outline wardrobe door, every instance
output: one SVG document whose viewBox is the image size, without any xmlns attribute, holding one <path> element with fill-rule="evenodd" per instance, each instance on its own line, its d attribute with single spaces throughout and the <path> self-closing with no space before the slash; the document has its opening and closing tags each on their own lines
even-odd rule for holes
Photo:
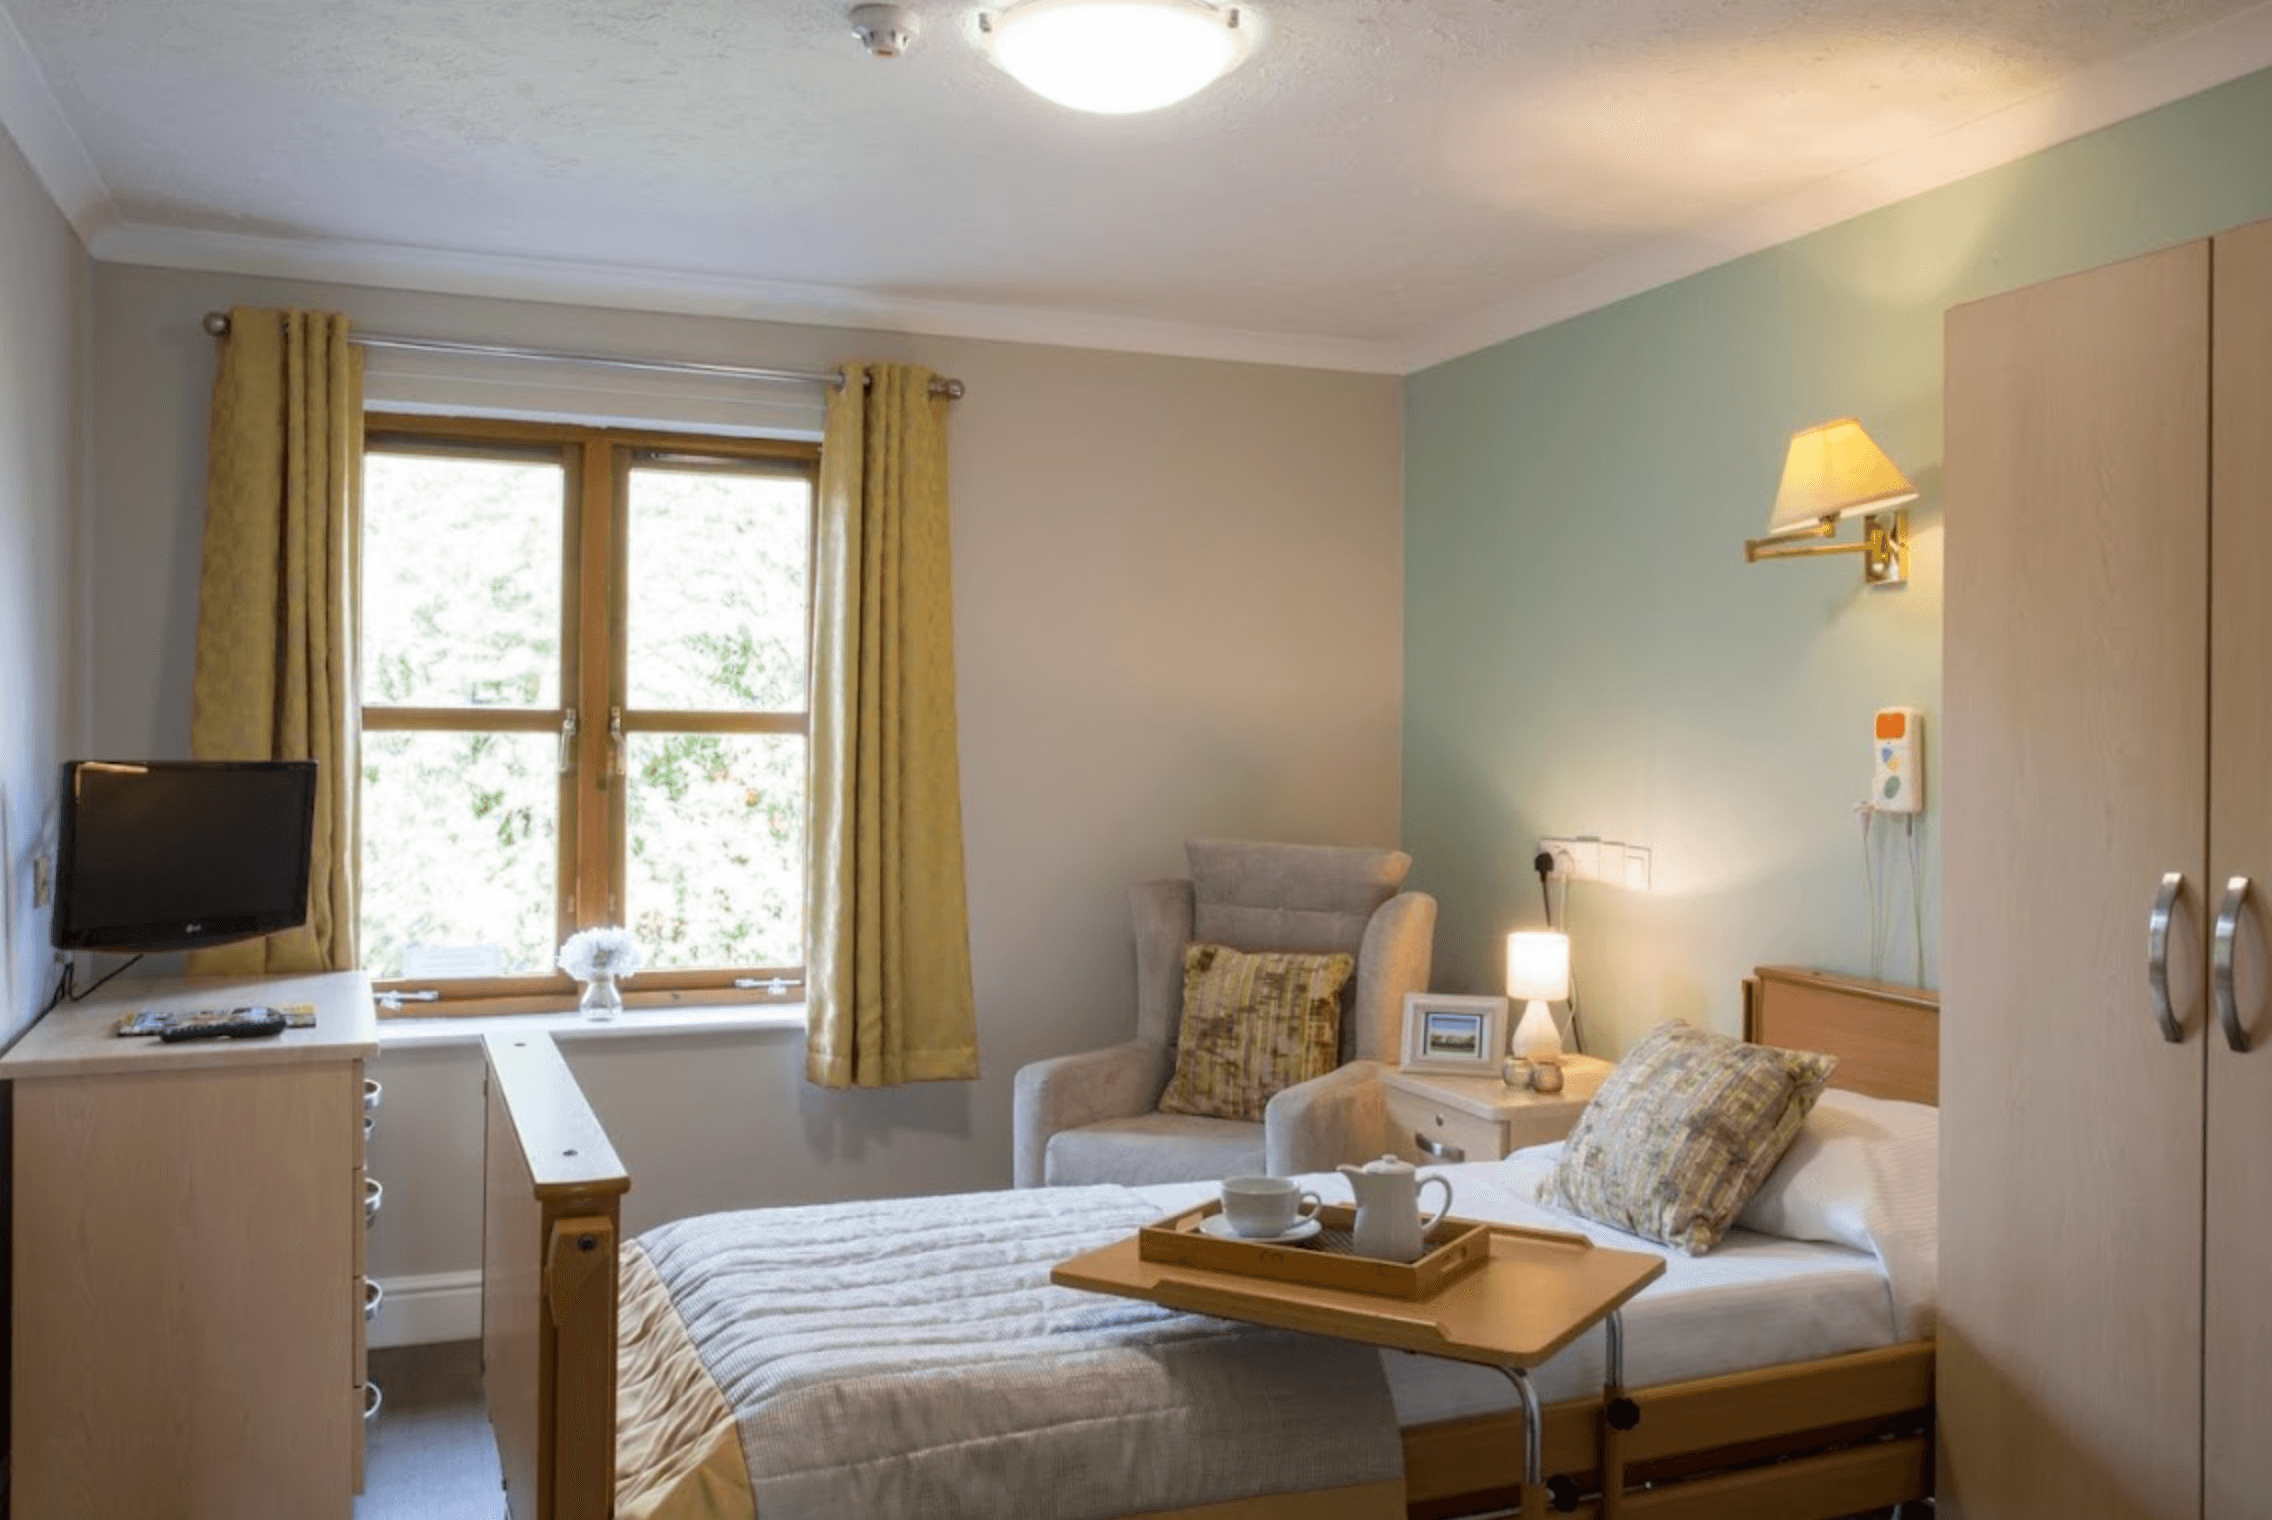
<svg viewBox="0 0 2272 1520">
<path fill-rule="evenodd" d="M 2272 1488 L 2272 1003 L 2266 932 L 2272 912 L 2263 895 L 2272 889 L 2272 222 L 2218 237 L 2214 245 L 2214 340 L 2211 851 L 2212 883 L 2223 904 L 2235 876 L 2249 879 L 2233 915 L 2233 1018 L 2248 1049 L 2236 1052 L 2221 1019 L 2209 1034 L 2207 1115 L 2205 1513 L 2209 1520 L 2251 1520 L 2264 1514 Z"/>
<path fill-rule="evenodd" d="M 1947 324 L 1945 416 L 1946 517 L 1943 765 L 1944 913 L 1938 1452 L 1941 1514 L 1990 1520 L 2199 1515 L 2206 734 L 2209 245 L 2202 242 L 1950 311 Z M 2148 987 L 2148 919 L 2169 872 L 2182 879 L 2166 956 L 2175 1042 L 2166 1037 Z"/>
</svg>

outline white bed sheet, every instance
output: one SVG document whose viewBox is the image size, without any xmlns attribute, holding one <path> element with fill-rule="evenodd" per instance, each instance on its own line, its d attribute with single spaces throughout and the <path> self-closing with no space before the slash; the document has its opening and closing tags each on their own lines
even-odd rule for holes
<svg viewBox="0 0 2272 1520">
<path fill-rule="evenodd" d="M 1635 1387 L 1713 1376 L 1891 1345 L 1900 1339 L 1889 1278 L 1875 1255 L 1846 1246 L 1781 1239 L 1737 1228 L 1706 1257 L 1692 1258 L 1534 1202 L 1538 1182 L 1551 1168 L 1559 1145 L 1519 1152 L 1504 1161 L 1426 1168 L 1452 1182 L 1454 1215 L 1584 1233 L 1603 1246 L 1663 1255 L 1668 1271 L 1625 1308 L 1626 1382 Z M 1408 1426 L 1510 1409 L 1516 1400 L 1504 1376 L 1485 1368 L 1404 1353 L 1383 1352 L 1400 1424 Z M 1532 1375 L 1539 1397 L 1547 1403 L 1598 1393 L 1605 1367 L 1605 1333 L 1597 1327 Z M 1167 1214 L 1214 1197 L 1217 1184 L 1193 1183 L 1136 1188 Z M 1351 1188 L 1338 1174 L 1316 1174 L 1301 1179 L 1329 1202 L 1351 1203 Z"/>
</svg>

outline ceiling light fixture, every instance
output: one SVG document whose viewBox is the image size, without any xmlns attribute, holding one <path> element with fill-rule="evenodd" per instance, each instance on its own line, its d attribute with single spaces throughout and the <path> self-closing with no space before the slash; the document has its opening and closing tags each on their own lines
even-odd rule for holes
<svg viewBox="0 0 2272 1520">
<path fill-rule="evenodd" d="M 1025 0 L 979 18 L 981 43 L 1000 66 L 1033 92 L 1069 108 L 1104 114 L 1128 114 L 1159 109 L 1190 97 L 1240 64 L 1250 50 L 1251 30 L 1236 7 L 1218 7 L 1201 0 Z"/>
</svg>

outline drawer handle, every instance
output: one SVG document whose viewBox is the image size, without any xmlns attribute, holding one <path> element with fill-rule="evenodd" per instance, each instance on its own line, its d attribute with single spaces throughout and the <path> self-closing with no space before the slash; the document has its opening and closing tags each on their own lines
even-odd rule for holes
<svg viewBox="0 0 2272 1520">
<path fill-rule="evenodd" d="M 364 1281 L 364 1316 L 367 1322 L 374 1319 L 379 1312 L 385 1295 L 383 1285 L 376 1280 L 366 1277 Z"/>
<path fill-rule="evenodd" d="M 364 1184 L 364 1194 L 363 1207 L 367 1225 L 377 1217 L 383 1205 L 383 1184 L 376 1178 L 366 1178 Z"/>
<path fill-rule="evenodd" d="M 363 1385 L 363 1419 L 367 1422 L 374 1421 L 383 1404 L 383 1396 L 380 1386 L 374 1382 L 366 1381 Z"/>
<path fill-rule="evenodd" d="M 1465 1162 L 1464 1148 L 1449 1143 L 1434 1141 L 1424 1134 L 1415 1131 L 1413 1138 L 1414 1146 L 1424 1153 L 1449 1162 Z"/>
<path fill-rule="evenodd" d="M 375 1115 L 367 1112 L 362 1122 L 362 1131 L 364 1139 L 367 1143 L 372 1137 L 375 1130 L 376 1120 Z"/>
<path fill-rule="evenodd" d="M 383 1097 L 383 1085 L 378 1079 L 365 1079 L 363 1083 L 363 1107 L 366 1113 L 374 1113 L 381 1105 Z"/>
</svg>

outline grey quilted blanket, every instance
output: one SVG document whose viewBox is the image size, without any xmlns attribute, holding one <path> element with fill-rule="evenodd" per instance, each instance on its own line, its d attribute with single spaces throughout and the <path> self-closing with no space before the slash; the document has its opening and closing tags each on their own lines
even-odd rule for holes
<svg viewBox="0 0 2272 1520">
<path fill-rule="evenodd" d="M 1077 1520 L 1391 1479 L 1401 1475 L 1401 1440 L 1378 1354 L 1367 1348 L 1197 1316 L 1049 1285 L 1051 1264 L 1126 1235 L 1158 1212 L 1129 1189 L 1095 1186 L 774 1209 L 698 1217 L 662 1227 L 639 1239 L 735 1413 L 762 1520 L 808 1517 L 1050 1517 Z"/>
</svg>

